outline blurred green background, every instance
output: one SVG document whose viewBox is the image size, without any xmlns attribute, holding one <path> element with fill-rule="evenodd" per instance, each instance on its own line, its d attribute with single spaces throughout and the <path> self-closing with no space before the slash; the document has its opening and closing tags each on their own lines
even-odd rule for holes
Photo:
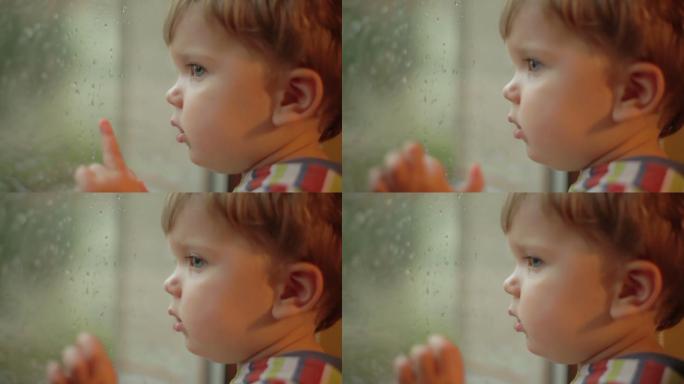
<svg viewBox="0 0 684 384">
<path fill-rule="evenodd" d="M 97 121 L 101 117 L 115 118 L 114 111 L 118 111 L 117 82 L 120 78 L 119 60 L 120 56 L 119 42 L 120 14 L 119 2 L 111 1 L 86 2 L 76 0 L 50 1 L 3 0 L 0 4 L 0 49 L 3 53 L 0 63 L 0 132 L 3 138 L 0 145 L 0 191 L 38 191 L 72 189 L 73 185 L 72 173 L 78 164 L 100 161 Z"/>
<path fill-rule="evenodd" d="M 112 123 L 123 154 L 128 165 L 151 191 L 202 191 L 208 187 L 208 172 L 189 161 L 186 147 L 175 141 L 177 130 L 168 123 L 174 109 L 165 101 L 165 93 L 175 81 L 177 73 L 162 37 L 163 24 L 169 7 L 168 0 L 137 1 L 133 0 L 1 0 L 0 5 L 0 105 L 0 192 L 44 191 L 65 191 L 74 189 L 73 173 L 78 166 L 102 161 L 98 121 L 107 117 Z"/>
<path fill-rule="evenodd" d="M 423 142 L 432 154 L 442 160 L 451 175 L 453 171 L 454 109 L 456 101 L 455 76 L 458 70 L 456 49 L 458 42 L 454 21 L 456 14 L 454 6 L 460 1 L 438 1 L 382 0 L 378 1 L 344 0 L 343 8 L 343 107 L 345 175 L 344 191 L 367 191 L 367 172 L 370 167 L 381 164 L 386 152 L 400 146 L 410 138 Z"/>
<path fill-rule="evenodd" d="M 112 358 L 122 383 L 197 383 L 205 369 L 206 361 L 186 351 L 184 337 L 172 330 L 173 319 L 166 313 L 172 298 L 163 290 L 163 282 L 174 269 L 175 259 L 168 249 L 160 223 L 165 194 L 129 194 L 125 195 L 56 193 L 0 193 L 0 384 L 41 383 L 48 360 L 60 360 L 62 349 L 73 342 L 80 331 L 88 331 L 101 338 Z"/>
<path fill-rule="evenodd" d="M 44 375 L 47 360 L 60 358 L 62 348 L 73 341 L 80 330 L 86 329 L 98 335 L 109 348 L 109 352 L 116 356 L 112 343 L 117 322 L 117 282 L 118 260 L 116 256 L 117 232 L 115 227 L 117 211 L 114 197 L 108 196 L 92 196 L 86 199 L 76 195 L 12 194 L 0 194 L 0 341 L 0 383 L 39 383 Z"/>
</svg>

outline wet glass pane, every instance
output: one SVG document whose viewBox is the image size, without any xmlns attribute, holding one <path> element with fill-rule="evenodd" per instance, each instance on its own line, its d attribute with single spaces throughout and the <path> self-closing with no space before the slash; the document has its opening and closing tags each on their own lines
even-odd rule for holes
<svg viewBox="0 0 684 384">
<path fill-rule="evenodd" d="M 343 325 L 343 354 L 345 383 L 392 383 L 392 363 L 395 356 L 409 351 L 412 345 L 423 343 L 430 334 L 437 333 L 445 335 L 460 347 L 464 356 L 468 383 L 546 383 L 544 362 L 527 351 L 525 339 L 513 330 L 513 322 L 506 312 L 511 298 L 502 290 L 502 282 L 510 273 L 514 264 L 499 226 L 499 212 L 505 195 L 498 194 L 368 195 L 347 193 L 344 197 L 343 226 L 343 297 L 345 321 Z"/>
<path fill-rule="evenodd" d="M 343 4 L 343 91 L 345 191 L 367 191 L 367 175 L 370 167 L 382 164 L 385 154 L 410 139 L 422 142 L 430 154 L 442 162 L 454 184 L 463 179 L 471 163 L 478 162 L 482 164 L 488 187 L 492 189 L 534 191 L 543 189 L 543 169 L 528 159 L 523 144 L 513 140 L 511 127 L 506 119 L 509 105 L 500 93 L 513 72 L 498 30 L 498 18 L 504 0 L 481 1 L 475 0 L 379 0 L 375 1 L 345 0 Z"/>
<path fill-rule="evenodd" d="M 100 337 L 113 358 L 122 383 L 184 383 L 197 381 L 201 360 L 185 350 L 184 339 L 171 330 L 171 322 L 166 311 L 171 299 L 161 284 L 174 268 L 174 261 L 169 252 L 159 223 L 164 196 L 159 194 L 134 196 L 53 194 L 0 194 L 0 337 L 0 382 L 12 384 L 42 382 L 46 361 L 59 358 L 63 347 L 72 344 L 79 331 L 86 330 Z"/>
<path fill-rule="evenodd" d="M 73 172 L 78 165 L 101 162 L 100 141 L 97 124 L 100 118 L 109 118 L 112 122 L 129 167 L 153 189 L 201 190 L 205 172 L 191 164 L 184 148 L 175 143 L 175 133 L 168 123 L 173 109 L 164 100 L 165 92 L 175 80 L 175 72 L 162 38 L 162 25 L 169 3 L 164 0 L 133 2 L 122 0 L 76 1 L 4 0 L 0 14 L 0 49 L 4 53 L 0 59 L 0 128 L 3 138 L 0 145 L 0 191 L 44 191 L 69 190 L 73 188 Z"/>
</svg>

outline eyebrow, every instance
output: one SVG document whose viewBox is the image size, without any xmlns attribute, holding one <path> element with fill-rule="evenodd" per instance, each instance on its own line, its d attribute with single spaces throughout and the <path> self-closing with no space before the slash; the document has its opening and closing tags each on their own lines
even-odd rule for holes
<svg viewBox="0 0 684 384">
<path fill-rule="evenodd" d="M 172 249 L 177 249 L 184 253 L 190 250 L 195 250 L 199 252 L 204 256 L 210 256 L 216 253 L 216 249 L 203 245 L 204 241 L 199 240 L 192 238 L 179 241 L 175 241 L 168 239 Z"/>
<path fill-rule="evenodd" d="M 544 241 L 537 238 L 528 238 L 524 239 L 520 239 L 508 240 L 509 246 L 513 251 L 517 250 L 521 251 L 526 250 L 531 250 L 535 252 L 549 254 L 547 253 L 551 253 L 553 248 L 548 246 Z"/>
<path fill-rule="evenodd" d="M 171 50 L 171 55 L 175 60 L 179 60 L 181 62 L 192 62 L 199 61 L 205 63 L 212 63 L 216 61 L 212 56 L 205 54 L 197 52 L 175 53 Z"/>
<path fill-rule="evenodd" d="M 530 43 L 527 41 L 522 41 L 522 42 L 509 46 L 509 50 L 513 53 L 522 56 L 537 56 L 539 55 L 548 57 L 551 56 L 556 56 L 556 52 L 554 51 L 554 47 L 549 47 L 544 44 L 534 43 Z"/>
</svg>

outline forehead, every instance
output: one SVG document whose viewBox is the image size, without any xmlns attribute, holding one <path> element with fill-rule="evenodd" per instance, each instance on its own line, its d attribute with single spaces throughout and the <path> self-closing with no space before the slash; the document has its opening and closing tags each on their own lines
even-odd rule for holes
<svg viewBox="0 0 684 384">
<path fill-rule="evenodd" d="M 226 31 L 215 18 L 209 16 L 200 3 L 191 3 L 179 16 L 173 34 L 173 39 L 169 45 L 169 48 L 172 55 L 190 55 L 194 54 L 213 55 L 224 50 L 228 49 L 233 45 Z"/>
<path fill-rule="evenodd" d="M 507 235 L 510 245 L 523 247 L 554 248 L 570 248 L 578 250 L 587 250 L 591 246 L 576 229 L 567 224 L 550 208 L 545 206 L 540 196 L 528 196 L 520 201 L 518 206 L 511 219 L 511 226 Z"/>
<path fill-rule="evenodd" d="M 212 209 L 206 201 L 192 195 L 177 208 L 173 224 L 167 236 L 170 242 L 175 243 L 197 242 L 212 243 L 219 243 L 223 241 L 230 235 L 230 231 L 226 223 L 222 221 L 217 213 L 212 211 Z"/>
<path fill-rule="evenodd" d="M 516 49 L 544 49 L 573 48 L 590 48 L 577 35 L 567 28 L 557 15 L 553 14 L 546 6 L 536 1 L 527 1 L 519 5 L 519 8 L 512 17 L 510 33 L 506 40 L 506 44 L 509 48 Z"/>
</svg>

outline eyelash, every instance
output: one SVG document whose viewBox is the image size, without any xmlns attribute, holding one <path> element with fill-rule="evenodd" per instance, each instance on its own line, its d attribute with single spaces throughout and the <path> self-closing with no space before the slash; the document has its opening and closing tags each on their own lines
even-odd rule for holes
<svg viewBox="0 0 684 384">
<path fill-rule="evenodd" d="M 190 268 L 198 270 L 204 268 L 202 267 L 206 266 L 206 261 L 203 259 L 197 256 L 192 255 L 190 256 L 186 256 L 185 258 Z M 197 261 L 201 262 L 201 266 L 198 266 L 194 265 L 194 262 L 198 262 Z"/>
<path fill-rule="evenodd" d="M 540 258 L 532 256 L 527 256 L 522 259 L 526 261 L 527 267 L 533 269 L 538 269 L 542 266 L 543 262 Z M 536 262 L 536 265 L 532 265 L 535 264 Z"/>
<path fill-rule="evenodd" d="M 541 62 L 535 59 L 528 58 L 528 59 L 523 60 L 527 63 L 527 67 L 528 71 L 533 72 L 535 72 L 539 70 L 542 64 L 541 63 Z M 535 68 L 532 68 L 533 65 L 535 65 Z"/>
<path fill-rule="evenodd" d="M 206 69 L 200 65 L 196 64 L 192 63 L 194 64 L 188 64 L 188 68 L 190 69 L 190 73 L 192 77 L 198 78 L 204 76 L 202 75 L 206 74 Z M 200 75 L 196 75 L 194 71 L 198 69 L 200 69 L 202 70 L 202 74 Z"/>
</svg>

